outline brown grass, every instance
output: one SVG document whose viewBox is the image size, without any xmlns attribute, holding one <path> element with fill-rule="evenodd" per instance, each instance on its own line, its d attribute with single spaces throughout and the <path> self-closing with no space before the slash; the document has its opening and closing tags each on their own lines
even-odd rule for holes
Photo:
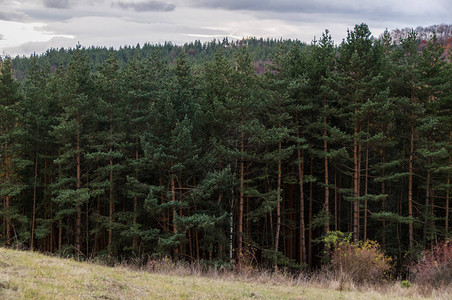
<svg viewBox="0 0 452 300">
<path fill-rule="evenodd" d="M 160 262 L 154 266 L 152 272 L 124 266 L 109 267 L 87 262 L 77 262 L 73 260 L 46 256 L 38 253 L 12 250 L 0 248 L 0 299 L 419 299 L 426 295 L 414 288 L 405 289 L 400 287 L 400 283 L 388 284 L 384 286 L 358 286 L 332 278 L 325 273 L 319 273 L 309 277 L 305 275 L 289 276 L 279 273 L 253 271 L 239 275 L 229 271 L 211 270 L 207 272 L 201 272 L 201 268 L 182 264 L 174 264 L 168 261 Z M 451 292 L 433 290 L 429 295 L 434 297 L 447 299 Z"/>
</svg>

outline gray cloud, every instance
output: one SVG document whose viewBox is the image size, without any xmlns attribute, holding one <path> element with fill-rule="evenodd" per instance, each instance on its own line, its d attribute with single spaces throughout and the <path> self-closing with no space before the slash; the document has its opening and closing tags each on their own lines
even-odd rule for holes
<svg viewBox="0 0 452 300">
<path fill-rule="evenodd" d="M 33 53 L 40 54 L 45 53 L 46 49 L 54 48 L 58 49 L 62 47 L 67 48 L 76 46 L 76 41 L 73 39 L 57 37 L 50 40 L 51 41 L 43 42 L 28 42 L 15 47 L 10 47 L 2 49 L 6 52 L 6 54 L 13 57 L 17 55 L 22 56 L 27 56 Z"/>
<path fill-rule="evenodd" d="M 358 5 L 349 5 L 347 3 L 356 1 L 343 2 L 345 1 L 316 1 L 308 0 L 310 1 L 303 0 L 299 1 L 289 0 L 281 0 L 277 1 L 273 0 L 250 0 L 246 1 L 242 0 L 230 0 L 226 1 L 222 0 L 194 0 L 194 5 L 196 6 L 212 8 L 220 8 L 230 10 L 239 10 L 262 11 L 285 12 L 303 12 L 307 13 L 314 12 L 338 12 L 338 10 L 349 10 L 354 7 L 359 8 L 363 8 Z M 353 4 L 359 4 L 358 2 Z"/>
<path fill-rule="evenodd" d="M 69 8 L 70 4 L 69 0 L 43 0 L 43 3 L 46 8 L 50 8 L 65 9 Z"/>
<path fill-rule="evenodd" d="M 124 9 L 133 9 L 138 12 L 147 11 L 166 11 L 164 12 L 172 11 L 174 10 L 176 6 L 174 4 L 157 1 L 135 2 L 129 2 L 119 1 L 114 3 L 115 6 L 118 6 Z"/>
<path fill-rule="evenodd" d="M 9 11 L 0 11 L 0 20 L 5 21 L 19 21 L 23 20 L 27 17 L 25 14 L 21 13 L 17 13 Z"/>
<path fill-rule="evenodd" d="M 4 37 L 1 33 L 0 36 L 0 40 L 4 40 Z"/>
<path fill-rule="evenodd" d="M 405 18 L 405 22 L 414 18 L 423 19 L 434 16 L 444 18 L 446 14 L 450 17 L 450 11 L 452 8 L 452 1 L 448 0 L 438 0 L 431 2 L 427 2 L 420 0 L 401 0 L 397 1 L 389 0 L 374 1 L 370 0 L 366 1 L 360 0 L 317 0 L 315 1 L 309 0 L 206 0 L 189 0 L 192 7 L 228 10 L 232 11 L 239 10 L 254 12 L 263 16 L 269 13 L 280 13 L 286 15 L 300 14 L 333 15 L 348 19 L 352 18 L 359 19 L 369 18 L 375 20 L 382 20 L 382 19 L 394 21 L 401 18 Z M 280 16 L 279 18 L 286 19 L 286 17 Z"/>
</svg>

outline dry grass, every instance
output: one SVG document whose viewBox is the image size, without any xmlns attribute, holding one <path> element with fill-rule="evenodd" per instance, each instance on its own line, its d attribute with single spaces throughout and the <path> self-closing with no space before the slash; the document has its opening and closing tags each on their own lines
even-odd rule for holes
<svg viewBox="0 0 452 300">
<path fill-rule="evenodd" d="M 108 267 L 96 264 L 45 256 L 41 254 L 0 248 L 0 299 L 406 299 L 421 298 L 422 294 L 414 288 L 404 289 L 395 284 L 379 288 L 371 287 L 356 287 L 350 284 L 333 280 L 326 280 L 321 276 L 308 279 L 302 276 L 295 278 L 263 272 L 259 274 L 245 274 L 239 276 L 230 272 L 220 273 L 214 271 L 210 274 L 200 276 L 200 271 L 195 268 L 190 269 L 182 266 L 178 268 L 158 269 L 152 273 L 144 270 L 134 270 L 126 266 Z M 448 296 L 452 294 L 439 294 L 432 291 L 434 296 Z"/>
</svg>

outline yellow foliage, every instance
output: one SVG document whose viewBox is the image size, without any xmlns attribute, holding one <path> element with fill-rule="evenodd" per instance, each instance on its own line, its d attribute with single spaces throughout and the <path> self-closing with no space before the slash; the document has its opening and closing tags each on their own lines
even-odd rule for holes
<svg viewBox="0 0 452 300">
<path fill-rule="evenodd" d="M 359 282 L 371 282 L 383 279 L 388 278 L 392 268 L 392 258 L 385 255 L 381 249 L 379 244 L 375 241 L 367 240 L 369 241 L 355 243 L 348 241 L 342 241 L 336 244 L 333 250 L 331 264 L 334 270 L 342 275 L 345 275 L 354 281 Z"/>
</svg>

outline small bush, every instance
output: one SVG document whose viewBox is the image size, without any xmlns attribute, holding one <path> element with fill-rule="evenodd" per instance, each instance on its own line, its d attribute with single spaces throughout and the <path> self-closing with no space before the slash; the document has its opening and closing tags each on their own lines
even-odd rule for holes
<svg viewBox="0 0 452 300">
<path fill-rule="evenodd" d="M 410 281 L 405 280 L 401 281 L 401 287 L 404 288 L 409 288 L 413 285 L 409 282 Z"/>
<path fill-rule="evenodd" d="M 452 284 L 452 245 L 450 241 L 446 241 L 437 245 L 434 249 L 424 251 L 419 260 L 410 270 L 414 277 L 416 283 L 424 285 L 428 285 L 434 287 L 443 287 Z"/>
<path fill-rule="evenodd" d="M 331 266 L 336 276 L 358 283 L 378 283 L 389 278 L 392 267 L 391 263 L 392 259 L 384 254 L 377 242 L 369 240 L 365 242 L 360 241 L 356 243 L 350 241 L 349 237 L 342 235 L 341 237 L 336 231 L 333 241 L 336 242 L 332 245 L 331 256 Z"/>
</svg>

